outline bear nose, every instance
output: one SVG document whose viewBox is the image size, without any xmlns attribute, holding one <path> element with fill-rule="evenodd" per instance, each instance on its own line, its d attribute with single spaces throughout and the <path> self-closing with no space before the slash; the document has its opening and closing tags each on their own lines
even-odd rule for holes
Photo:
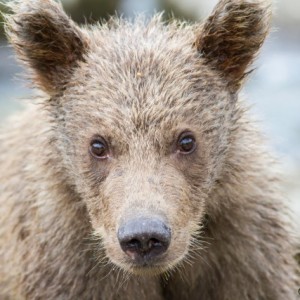
<svg viewBox="0 0 300 300">
<path fill-rule="evenodd" d="M 156 258 L 164 253 L 168 248 L 170 243 L 171 237 L 171 231 L 169 227 L 167 227 L 165 223 L 158 219 L 143 218 L 142 217 L 129 221 L 119 228 L 118 233 L 118 239 L 121 247 L 124 252 L 136 263 L 146 263 Z"/>
</svg>

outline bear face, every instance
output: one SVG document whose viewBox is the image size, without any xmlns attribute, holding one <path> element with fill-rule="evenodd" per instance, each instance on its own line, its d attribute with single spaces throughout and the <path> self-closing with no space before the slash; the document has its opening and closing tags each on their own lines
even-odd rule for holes
<svg viewBox="0 0 300 300">
<path fill-rule="evenodd" d="M 225 84 L 214 72 L 205 65 L 193 43 L 193 32 L 186 29 L 174 36 L 173 30 L 164 28 L 159 19 L 154 30 L 153 23 L 140 26 L 140 33 L 134 32 L 136 27 L 125 23 L 106 36 L 107 47 L 102 41 L 105 30 L 94 33 L 93 40 L 96 45 L 103 44 L 104 47 L 91 49 L 66 86 L 63 95 L 54 100 L 60 102 L 60 109 L 55 113 L 64 121 L 56 120 L 59 147 L 69 173 L 82 198 L 86 203 L 96 235 L 102 238 L 107 255 L 111 261 L 124 268 L 138 272 L 141 267 L 120 248 L 117 233 L 121 226 L 137 218 L 161 220 L 171 231 L 171 239 L 167 251 L 158 259 L 143 262 L 142 272 L 147 273 L 147 267 L 151 273 L 168 269 L 172 267 L 185 256 L 195 240 L 192 236 L 200 230 L 208 193 L 222 168 L 221 162 L 226 153 L 227 137 L 233 114 L 235 96 L 226 90 Z M 92 152 L 94 143 L 103 148 L 99 157 Z M 187 151 L 181 148 L 184 142 L 189 143 Z M 178 39 L 185 46 L 178 49 Z M 154 38 L 161 35 L 161 41 Z M 72 122 L 76 114 L 77 122 Z"/>
<path fill-rule="evenodd" d="M 230 136 L 237 118 L 237 94 L 248 68 L 267 33 L 269 11 L 263 2 L 223 0 L 219 3 L 212 15 L 203 25 L 180 25 L 176 23 L 164 25 L 159 15 L 147 22 L 139 18 L 132 25 L 125 21 L 113 20 L 108 24 L 98 27 L 81 29 L 66 16 L 59 5 L 52 1 L 26 1 L 21 6 L 18 0 L 12 5 L 17 13 L 8 21 L 7 30 L 19 56 L 30 67 L 32 80 L 50 96 L 45 103 L 52 118 L 56 146 L 63 162 L 62 168 L 87 208 L 95 237 L 102 241 L 107 257 L 122 269 L 135 273 L 156 274 L 172 268 L 190 253 L 193 247 L 204 247 L 194 236 L 200 233 L 207 208 L 210 204 L 209 194 L 225 166 Z"/>
</svg>

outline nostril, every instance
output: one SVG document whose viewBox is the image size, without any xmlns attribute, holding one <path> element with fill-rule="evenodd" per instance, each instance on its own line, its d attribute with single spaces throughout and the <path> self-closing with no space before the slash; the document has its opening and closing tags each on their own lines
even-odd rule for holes
<svg viewBox="0 0 300 300">
<path fill-rule="evenodd" d="M 137 249 L 141 248 L 141 243 L 140 241 L 136 239 L 133 239 L 127 242 L 127 247 L 133 249 Z"/>
<path fill-rule="evenodd" d="M 151 238 L 148 242 L 148 247 L 149 249 L 153 248 L 157 248 L 162 247 L 162 242 L 154 238 Z"/>
</svg>

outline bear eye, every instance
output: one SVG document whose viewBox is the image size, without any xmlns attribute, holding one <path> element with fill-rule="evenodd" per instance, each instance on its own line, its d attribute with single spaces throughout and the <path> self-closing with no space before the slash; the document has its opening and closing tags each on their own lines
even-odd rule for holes
<svg viewBox="0 0 300 300">
<path fill-rule="evenodd" d="M 98 159 L 104 159 L 108 158 L 109 154 L 109 150 L 107 144 L 103 138 L 99 138 L 92 140 L 92 141 L 90 145 L 90 151 L 91 155 Z"/>
<path fill-rule="evenodd" d="M 186 132 L 180 135 L 177 145 L 177 151 L 183 154 L 189 154 L 193 153 L 196 148 L 196 143 L 195 138 L 190 132 Z"/>
</svg>

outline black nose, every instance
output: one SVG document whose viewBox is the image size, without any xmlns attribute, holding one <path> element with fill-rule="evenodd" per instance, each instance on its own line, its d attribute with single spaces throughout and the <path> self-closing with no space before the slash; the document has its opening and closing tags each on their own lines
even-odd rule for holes
<svg viewBox="0 0 300 300">
<path fill-rule="evenodd" d="M 134 262 L 139 263 L 145 263 L 150 261 L 156 258 L 162 254 L 167 250 L 170 243 L 171 237 L 171 230 L 161 221 L 158 219 L 143 218 L 142 217 L 129 221 L 119 228 L 118 233 L 118 238 L 120 245 L 122 249 Z"/>
</svg>

